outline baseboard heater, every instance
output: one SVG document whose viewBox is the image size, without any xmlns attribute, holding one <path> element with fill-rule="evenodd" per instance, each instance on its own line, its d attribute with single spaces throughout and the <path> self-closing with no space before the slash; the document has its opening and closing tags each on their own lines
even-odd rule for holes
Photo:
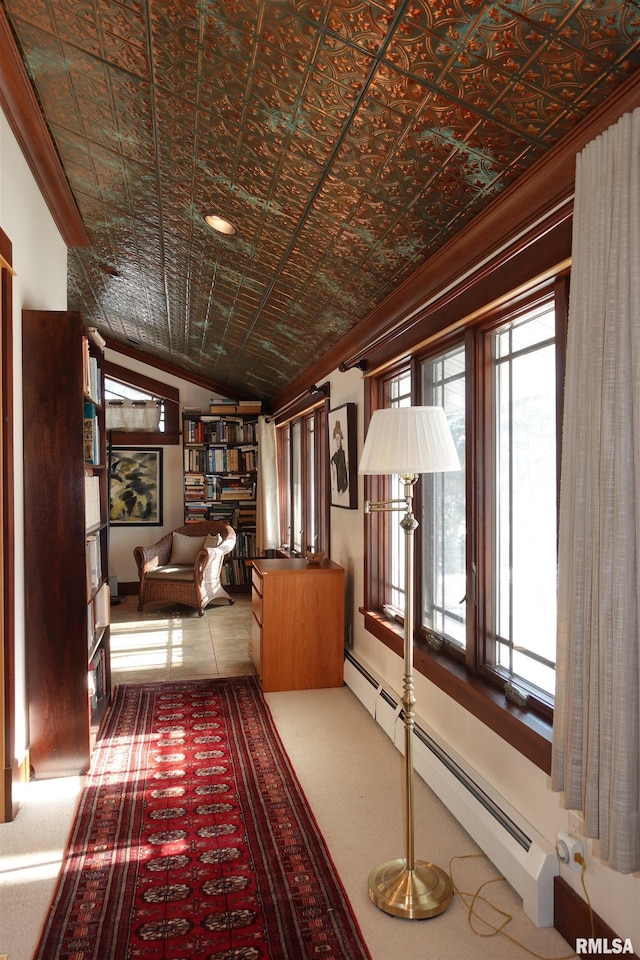
<svg viewBox="0 0 640 960">
<path fill-rule="evenodd" d="M 522 898 L 524 912 L 537 927 L 553 926 L 553 879 L 559 872 L 555 849 L 473 770 L 440 741 L 417 715 L 414 730 L 414 768 Z M 385 687 L 375 673 L 350 651 L 345 652 L 345 682 L 402 753 L 404 746 L 404 719 L 399 695 Z"/>
</svg>

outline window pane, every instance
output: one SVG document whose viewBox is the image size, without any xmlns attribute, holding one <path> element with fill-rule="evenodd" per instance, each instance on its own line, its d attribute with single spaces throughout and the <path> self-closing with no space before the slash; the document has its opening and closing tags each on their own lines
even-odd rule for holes
<svg viewBox="0 0 640 960">
<path fill-rule="evenodd" d="M 282 441 L 278 447 L 279 456 L 282 458 L 278 465 L 278 470 L 280 475 L 284 480 L 284 484 L 286 493 L 281 502 L 281 526 L 282 544 L 288 548 L 292 547 L 292 529 L 291 506 L 290 483 L 290 429 L 287 424 L 282 430 Z"/>
<path fill-rule="evenodd" d="M 466 506 L 465 483 L 465 352 L 462 344 L 453 350 L 424 362 L 422 368 L 424 405 L 436 405 L 444 408 L 461 463 L 461 470 L 425 475 L 422 479 L 423 498 L 422 535 L 423 550 L 422 583 L 422 626 L 444 637 L 462 648 L 466 647 Z"/>
<path fill-rule="evenodd" d="M 388 576 L 385 588 L 385 604 L 393 614 L 404 615 L 405 603 L 405 550 L 404 533 L 400 526 L 401 513 L 392 513 L 388 515 L 389 549 L 387 570 Z M 411 376 L 408 371 L 389 382 L 389 398 L 388 407 L 411 406 Z M 404 487 L 398 475 L 393 475 L 390 479 L 389 498 L 400 499 L 404 497 Z"/>
<path fill-rule="evenodd" d="M 312 415 L 306 422 L 308 433 L 308 458 L 307 462 L 308 484 L 308 521 L 307 542 L 309 546 L 316 548 L 318 545 L 318 537 L 316 511 L 316 498 L 315 475 L 316 470 L 315 457 L 315 439 L 314 419 Z"/>
<path fill-rule="evenodd" d="M 521 679 L 552 695 L 555 688 L 556 597 L 556 397 L 554 318 L 553 306 L 547 304 L 494 334 L 496 406 L 496 475 L 495 528 L 496 642 L 495 664 L 516 680 Z"/>
<path fill-rule="evenodd" d="M 301 451 L 301 424 L 299 420 L 292 425 L 292 449 L 291 453 L 292 459 L 292 548 L 300 553 L 302 547 L 302 530 L 303 526 L 302 505 L 302 474 Z"/>
</svg>

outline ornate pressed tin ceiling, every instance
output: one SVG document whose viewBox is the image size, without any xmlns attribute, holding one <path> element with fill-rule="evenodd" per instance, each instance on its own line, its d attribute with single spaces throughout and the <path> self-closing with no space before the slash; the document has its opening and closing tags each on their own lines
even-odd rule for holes
<svg viewBox="0 0 640 960">
<path fill-rule="evenodd" d="M 2 0 L 92 244 L 69 251 L 69 306 L 79 310 L 108 337 L 227 387 L 229 393 L 271 398 L 344 335 L 630 75 L 640 63 L 640 4 L 635 0 L 507 0 L 495 3 L 476 0 L 183 0 Z M 216 234 L 202 220 L 211 211 L 237 225 L 235 237 Z"/>
</svg>

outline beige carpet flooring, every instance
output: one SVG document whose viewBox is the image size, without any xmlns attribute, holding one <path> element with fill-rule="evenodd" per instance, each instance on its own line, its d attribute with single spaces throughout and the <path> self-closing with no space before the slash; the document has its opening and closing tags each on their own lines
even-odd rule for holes
<svg viewBox="0 0 640 960">
<path fill-rule="evenodd" d="M 519 898 L 479 853 L 473 843 L 419 777 L 415 781 L 416 856 L 451 871 L 459 891 L 445 914 L 422 922 L 392 918 L 375 907 L 368 898 L 367 880 L 370 870 L 380 863 L 403 855 L 402 757 L 352 693 L 345 688 L 267 694 L 267 699 L 282 739 L 320 827 L 374 960 L 517 960 L 531 956 L 552 959 L 576 956 L 554 929 L 537 929 L 523 914 Z M 202 619 L 183 608 L 161 607 L 138 615 L 133 598 L 113 609 L 113 663 L 115 683 L 250 673 L 253 669 L 247 650 L 250 634 L 250 603 L 244 596 L 232 607 L 210 608 Z M 12 960 L 31 960 L 51 897 L 83 778 L 30 783 L 15 822 L 0 825 L 0 953 Z M 495 880 L 481 890 L 488 903 L 478 900 L 478 912 L 505 933 L 491 936 L 488 926 L 477 918 L 470 927 L 467 903 L 486 880 Z"/>
</svg>

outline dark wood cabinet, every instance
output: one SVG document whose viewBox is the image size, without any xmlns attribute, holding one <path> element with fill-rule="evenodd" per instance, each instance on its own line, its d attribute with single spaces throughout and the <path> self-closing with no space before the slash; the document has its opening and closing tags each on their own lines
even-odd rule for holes
<svg viewBox="0 0 640 960">
<path fill-rule="evenodd" d="M 30 761 L 36 779 L 86 773 L 95 739 L 110 702 L 110 676 L 107 479 L 104 419 L 102 353 L 79 314 L 70 312 L 23 311 L 24 520 L 25 544 L 25 614 Z"/>
</svg>

